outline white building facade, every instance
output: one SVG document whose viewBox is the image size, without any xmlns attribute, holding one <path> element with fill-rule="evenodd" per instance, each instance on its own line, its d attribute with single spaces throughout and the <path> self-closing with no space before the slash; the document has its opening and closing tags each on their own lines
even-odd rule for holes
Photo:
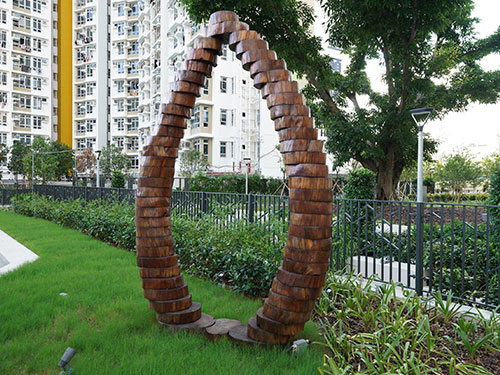
<svg viewBox="0 0 500 375">
<path fill-rule="evenodd" d="M 41 136 L 54 141 L 57 137 L 57 22 L 57 1 L 43 0 L 0 0 L 0 143 L 10 146 L 15 142 L 21 142 L 31 144 L 35 136 Z M 5 166 L 1 166 L 2 172 L 6 171 Z"/>
</svg>

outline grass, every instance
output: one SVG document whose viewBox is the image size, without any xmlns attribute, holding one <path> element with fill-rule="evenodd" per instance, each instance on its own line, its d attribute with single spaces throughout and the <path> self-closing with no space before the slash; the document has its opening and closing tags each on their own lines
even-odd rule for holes
<svg viewBox="0 0 500 375">
<path fill-rule="evenodd" d="M 214 343 L 199 335 L 184 333 L 171 333 L 158 327 L 154 315 L 142 295 L 141 282 L 133 253 L 112 247 L 78 232 L 40 219 L 29 218 L 8 212 L 0 212 L 0 228 L 40 256 L 37 261 L 0 277 L 0 374 L 59 374 L 58 362 L 65 349 L 70 346 L 78 352 L 70 364 L 76 375 L 95 374 L 314 374 L 322 362 L 322 348 L 316 345 L 299 357 L 293 357 L 276 348 L 267 349 L 238 346 L 225 339 Z M 217 318 L 232 318 L 245 322 L 254 314 L 261 304 L 260 300 L 250 299 L 207 281 L 184 275 L 194 299 L 202 303 L 203 311 Z M 314 324 L 308 323 L 302 337 L 319 340 L 318 332 Z M 69 295 L 61 296 L 62 291 Z"/>
</svg>

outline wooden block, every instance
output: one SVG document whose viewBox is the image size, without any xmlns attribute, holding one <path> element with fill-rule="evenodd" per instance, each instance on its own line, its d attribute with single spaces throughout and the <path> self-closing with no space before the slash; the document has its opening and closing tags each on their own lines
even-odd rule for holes
<svg viewBox="0 0 500 375">
<path fill-rule="evenodd" d="M 159 177 L 164 178 L 173 177 L 175 173 L 175 168 L 171 167 L 160 168 L 156 167 L 147 167 L 143 166 L 140 170 L 140 176 L 143 177 Z"/>
<path fill-rule="evenodd" d="M 304 275 L 291 272 L 285 270 L 281 267 L 279 267 L 276 278 L 282 283 L 286 285 L 297 287 L 312 288 L 319 288 L 323 287 L 325 280 L 326 275 Z"/>
<path fill-rule="evenodd" d="M 197 72 L 202 74 L 206 76 L 207 77 L 211 77 L 213 69 L 213 65 L 207 62 L 201 61 L 185 60 L 181 65 L 181 70 L 184 70 Z M 176 81 L 179 82 L 186 82 L 184 81 Z M 196 85 L 194 86 L 201 87 L 197 85 Z M 210 39 L 214 40 L 215 39 L 209 38 Z"/>
<path fill-rule="evenodd" d="M 195 40 L 194 46 L 196 49 L 200 48 L 212 51 L 216 53 L 217 55 L 221 55 L 222 51 L 222 45 L 221 41 L 215 38 L 214 38 L 201 37 Z M 205 74 L 209 74 L 208 72 Z"/>
<path fill-rule="evenodd" d="M 270 304 L 276 307 L 276 308 L 294 312 L 305 313 L 310 311 L 314 308 L 315 300 L 298 300 L 287 297 L 279 294 L 270 290 L 269 295 L 266 301 Z"/>
<path fill-rule="evenodd" d="M 286 62 L 283 60 L 269 59 L 261 60 L 255 61 L 250 67 L 250 76 L 254 79 L 257 74 L 277 70 L 286 70 Z M 297 87 L 297 83 L 295 82 L 295 83 Z"/>
<path fill-rule="evenodd" d="M 159 117 L 158 124 L 160 126 L 165 126 L 169 128 L 183 128 L 178 130 L 182 131 L 187 127 L 187 123 L 185 118 L 181 116 L 173 115 L 166 115 L 164 114 Z"/>
<path fill-rule="evenodd" d="M 175 249 L 174 245 L 169 245 L 171 246 L 151 247 L 145 247 L 139 246 L 136 250 L 136 252 L 137 256 L 146 257 L 158 257 L 171 256 L 175 254 Z"/>
<path fill-rule="evenodd" d="M 136 237 L 140 238 L 145 237 L 156 237 L 167 236 L 171 236 L 171 228 L 169 227 L 165 229 L 164 227 L 160 227 L 144 228 L 138 227 L 140 228 L 136 228 Z"/>
<path fill-rule="evenodd" d="M 314 119 L 310 117 L 304 116 L 284 116 L 274 120 L 275 126 L 275 130 L 278 131 L 284 129 L 297 127 L 301 127 L 314 128 Z M 287 83 L 287 81 L 282 81 L 281 83 Z M 272 84 L 269 84 L 264 87 L 265 88 Z"/>
<path fill-rule="evenodd" d="M 289 225 L 289 234 L 296 237 L 316 240 L 323 239 L 332 238 L 332 227 L 319 227 L 303 226 Z"/>
<path fill-rule="evenodd" d="M 170 217 L 152 218 L 147 218 L 135 217 L 135 221 L 136 227 L 163 227 L 167 226 L 170 227 L 171 225 L 171 221 Z"/>
<path fill-rule="evenodd" d="M 283 156 L 283 160 L 285 165 L 311 164 L 315 164 L 324 165 L 326 162 L 326 153 L 320 152 L 293 152 L 291 153 L 285 153 Z"/>
<path fill-rule="evenodd" d="M 145 298 L 149 300 L 158 301 L 163 301 L 174 300 L 186 297 L 189 293 L 187 283 L 177 288 L 169 289 L 144 289 L 143 292 Z"/>
<path fill-rule="evenodd" d="M 261 89 L 265 85 L 271 82 L 286 81 L 291 81 L 291 74 L 288 70 L 282 69 L 278 69 L 270 71 L 259 73 L 255 75 L 254 80 L 254 88 Z"/>
<path fill-rule="evenodd" d="M 177 276 L 169 278 L 150 279 L 146 279 L 142 280 L 142 287 L 145 289 L 173 289 L 181 287 L 184 283 L 182 274 Z"/>
<path fill-rule="evenodd" d="M 170 197 L 172 194 L 172 187 L 166 188 L 156 188 L 144 187 L 138 186 L 136 193 L 137 198 L 138 197 Z"/>
<path fill-rule="evenodd" d="M 184 126 L 187 126 L 187 123 L 183 122 L 181 126 L 173 126 L 166 124 L 160 124 L 157 128 L 155 136 L 162 136 L 166 137 L 181 138 L 181 140 L 184 136 Z"/>
<path fill-rule="evenodd" d="M 260 34 L 253 30 L 242 30 L 240 31 L 236 31 L 230 34 L 229 37 L 229 42 L 228 40 L 229 48 L 233 51 L 235 51 L 236 45 L 241 41 L 251 39 L 261 39 Z"/>
<path fill-rule="evenodd" d="M 284 324 L 293 324 L 291 325 L 301 324 L 307 322 L 310 318 L 311 312 L 304 313 L 300 313 L 279 309 L 273 306 L 266 301 L 263 306 L 262 311 L 264 316 L 275 321 L 280 322 Z"/>
<path fill-rule="evenodd" d="M 142 237 L 138 239 L 138 242 L 140 242 L 140 246 L 147 247 L 164 247 L 171 246 L 175 243 L 173 243 L 173 238 L 170 236 L 161 236 L 159 237 Z"/>
<path fill-rule="evenodd" d="M 228 44 L 230 34 L 237 31 L 245 30 L 249 30 L 249 27 L 247 23 L 236 21 L 222 21 L 224 22 L 209 25 L 206 29 L 205 35 L 208 37 L 220 38 L 224 44 Z"/>
<path fill-rule="evenodd" d="M 213 66 L 217 66 L 217 54 L 214 52 L 209 50 L 201 49 L 188 49 L 185 57 L 186 61 L 201 61 L 206 62 Z"/>
<path fill-rule="evenodd" d="M 318 263 L 325 264 L 329 264 L 330 260 L 330 256 L 331 252 L 329 251 L 318 251 L 312 250 L 310 251 L 292 248 L 285 246 L 284 253 L 284 258 L 285 258 L 298 263 L 309 263 L 314 264 Z"/>
<path fill-rule="evenodd" d="M 331 238 L 316 240 L 307 239 L 291 236 L 293 235 L 288 235 L 287 240 L 287 247 L 308 251 L 331 251 L 332 243 Z"/>
<path fill-rule="evenodd" d="M 144 208 L 151 207 L 163 207 L 170 206 L 171 202 L 171 197 L 163 197 L 161 198 L 136 198 L 136 206 Z M 152 169 L 150 168 L 152 167 L 142 167 L 141 169 L 141 173 L 144 173 L 144 168 Z"/>
<path fill-rule="evenodd" d="M 299 139 L 318 140 L 318 130 L 313 128 L 303 127 L 298 126 L 296 127 L 292 127 L 284 129 L 279 131 L 279 136 L 280 142 L 283 141 Z"/>
<path fill-rule="evenodd" d="M 258 341 L 256 341 L 250 338 L 247 334 L 248 329 L 247 325 L 241 325 L 231 328 L 228 334 L 229 337 L 234 343 L 244 345 L 252 345 L 250 346 L 257 345 L 262 346 L 266 345 L 266 343 Z"/>
<path fill-rule="evenodd" d="M 148 145 L 153 146 L 158 146 L 167 147 L 178 148 L 180 144 L 181 138 L 168 137 L 158 136 L 159 135 L 152 137 L 148 137 L 147 141 L 146 141 Z"/>
<path fill-rule="evenodd" d="M 318 298 L 321 294 L 322 288 L 305 288 L 289 286 L 282 283 L 278 280 L 274 278 L 271 290 L 275 291 L 275 292 L 288 297 L 299 300 L 314 300 Z"/>
<path fill-rule="evenodd" d="M 293 335 L 280 335 L 270 332 L 264 330 L 257 325 L 256 317 L 253 317 L 248 320 L 247 329 L 247 336 L 256 341 L 265 342 L 269 344 L 285 344 L 289 342 L 293 341 L 294 337 Z"/>
<path fill-rule="evenodd" d="M 274 120 L 281 117 L 288 116 L 310 116 L 310 110 L 308 106 L 304 105 L 278 105 L 270 108 L 271 119 Z"/>
<path fill-rule="evenodd" d="M 181 81 L 176 81 L 172 83 L 171 82 L 169 89 L 170 92 L 183 93 L 193 95 L 197 97 L 201 96 L 200 95 L 200 91 L 201 87 L 195 84 L 189 82 Z M 190 62 L 192 61 L 187 61 Z"/>
<path fill-rule="evenodd" d="M 209 20 L 209 24 L 214 24 L 221 23 L 227 21 L 239 21 L 239 16 L 235 13 L 231 11 L 218 11 L 211 14 Z"/>
<path fill-rule="evenodd" d="M 168 115 L 181 116 L 179 117 L 190 118 L 191 116 L 191 109 L 187 107 L 177 105 L 168 103 L 166 104 L 162 104 L 160 113 L 163 114 Z"/>
<path fill-rule="evenodd" d="M 290 272 L 307 275 L 323 275 L 327 273 L 330 267 L 329 263 L 300 263 L 293 260 L 287 259 L 289 258 L 284 258 L 282 264 L 283 269 Z"/>
<path fill-rule="evenodd" d="M 315 140 L 304 140 L 306 139 L 300 140 L 292 140 L 280 142 L 280 149 L 281 153 L 292 152 L 323 152 L 323 141 Z"/>
<path fill-rule="evenodd" d="M 271 50 L 265 49 L 260 49 L 256 50 L 249 50 L 242 54 L 240 58 L 241 58 L 243 69 L 248 71 L 253 63 L 260 60 L 276 60 L 277 56 L 276 52 Z"/>
<path fill-rule="evenodd" d="M 145 146 L 143 149 L 143 155 L 146 156 L 156 156 L 172 158 L 177 158 L 178 156 L 178 148 L 176 148 L 172 147 L 172 148 L 160 146 Z"/>
<path fill-rule="evenodd" d="M 298 93 L 278 93 L 274 94 L 270 94 L 266 99 L 268 108 L 274 107 L 278 105 L 306 105 L 305 99 L 303 95 Z"/>
<path fill-rule="evenodd" d="M 286 93 L 298 93 L 299 91 L 298 83 L 295 81 L 282 81 L 280 82 L 270 83 L 265 86 L 262 90 L 262 98 L 265 99 L 271 94 Z M 258 67 L 260 69 L 262 68 L 256 63 L 252 65 L 250 72 L 252 74 L 250 75 L 259 73 L 263 71 L 278 69 L 286 69 L 286 65 L 283 67 L 277 67 L 275 68 L 271 66 L 270 69 L 264 69 L 260 71 L 257 71 Z M 258 63 L 265 63 L 262 61 Z M 280 59 L 276 61 L 281 61 Z"/>
<path fill-rule="evenodd" d="M 137 264 L 139 267 L 150 268 L 165 268 L 174 266 L 178 264 L 178 255 L 171 255 L 173 256 L 159 257 L 143 257 L 137 256 Z"/>
<path fill-rule="evenodd" d="M 259 327 L 266 331 L 280 335 L 295 335 L 300 332 L 304 329 L 304 323 L 296 324 L 284 324 L 280 322 L 275 321 L 265 316 L 261 307 L 257 312 L 256 317 L 257 323 Z"/>
<path fill-rule="evenodd" d="M 187 70 L 179 70 L 176 74 L 176 80 L 184 81 L 189 82 L 196 84 L 200 86 L 205 86 L 205 82 L 206 76 L 205 74 L 193 71 Z"/>
<path fill-rule="evenodd" d="M 201 304 L 197 302 L 192 302 L 192 305 L 188 308 L 184 310 L 174 312 L 160 313 L 156 313 L 157 320 L 162 323 L 169 324 L 185 324 L 194 322 L 200 319 L 202 314 L 201 309 Z"/>
<path fill-rule="evenodd" d="M 146 279 L 147 279 L 170 278 L 175 277 L 181 274 L 180 268 L 178 265 L 173 267 L 157 269 L 147 268 L 140 268 L 140 274 L 141 278 Z"/>
<path fill-rule="evenodd" d="M 155 302 L 157 301 L 149 301 L 149 305 L 151 309 L 158 313 L 162 313 L 175 312 L 185 310 L 192 306 L 192 297 L 189 293 L 188 295 L 177 300 L 163 301 Z"/>
<path fill-rule="evenodd" d="M 210 340 L 215 340 L 227 336 L 229 332 L 229 330 L 237 326 L 241 325 L 240 321 L 232 319 L 226 319 L 217 319 L 214 324 L 210 327 L 206 329 L 206 334 Z"/>
<path fill-rule="evenodd" d="M 177 161 L 173 158 L 169 158 L 161 157 L 149 156 L 151 157 L 143 157 L 142 160 L 142 166 L 156 167 L 174 167 L 175 165 L 175 161 Z"/>
<path fill-rule="evenodd" d="M 304 214 L 290 213 L 290 219 L 289 223 L 293 225 L 306 226 L 324 226 L 326 227 L 331 226 L 332 220 L 332 215 L 326 215 Z"/>
<path fill-rule="evenodd" d="M 267 42 L 261 39 L 249 39 L 241 41 L 237 44 L 235 50 L 237 59 L 241 59 L 243 54 L 248 51 L 259 50 L 267 50 L 269 46 Z"/>
<path fill-rule="evenodd" d="M 327 214 L 331 215 L 333 212 L 333 206 L 331 202 L 326 202 L 304 201 L 290 200 L 289 202 L 290 208 L 290 212 L 298 213 L 317 214 Z"/>
<path fill-rule="evenodd" d="M 299 165 L 286 166 L 286 175 L 289 177 L 328 177 L 328 166 L 324 165 L 316 164 L 297 164 Z"/>
<path fill-rule="evenodd" d="M 196 96 L 192 94 L 179 93 L 175 92 L 169 92 L 166 97 L 166 101 L 169 103 L 187 107 L 191 108 L 194 107 L 195 102 L 196 100 Z"/>
<path fill-rule="evenodd" d="M 135 213 L 135 217 L 152 218 L 168 216 L 170 216 L 170 209 L 166 207 L 143 208 L 143 207 L 136 206 Z"/>
<path fill-rule="evenodd" d="M 330 178 L 322 177 L 289 177 L 289 185 L 290 189 L 332 189 L 332 181 Z"/>
<path fill-rule="evenodd" d="M 191 323 L 179 324 L 167 324 L 160 321 L 159 325 L 173 332 L 185 331 L 193 333 L 202 334 L 206 332 L 204 331 L 215 323 L 215 322 L 212 316 L 202 313 L 201 312 L 201 317 L 197 320 Z"/>
<path fill-rule="evenodd" d="M 289 194 L 289 199 L 292 200 L 304 201 L 304 200 L 324 202 L 332 202 L 333 194 L 331 188 L 321 189 L 301 189 L 293 188 L 295 189 L 290 189 Z"/>
</svg>

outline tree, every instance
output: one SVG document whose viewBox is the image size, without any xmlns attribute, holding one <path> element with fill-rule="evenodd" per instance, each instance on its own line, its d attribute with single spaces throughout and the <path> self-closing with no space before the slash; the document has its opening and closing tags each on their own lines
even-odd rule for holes
<svg viewBox="0 0 500 375">
<path fill-rule="evenodd" d="M 327 137 L 326 147 L 340 166 L 354 159 L 377 174 L 377 199 L 390 199 L 404 168 L 413 162 L 417 154 L 417 129 L 407 111 L 412 108 L 431 106 L 435 109 L 433 117 L 440 118 L 452 111 L 464 111 L 472 102 L 495 103 L 499 100 L 500 82 L 500 71 L 484 71 L 478 63 L 482 58 L 500 50 L 500 30 L 485 39 L 478 39 L 473 31 L 477 20 L 472 18 L 473 0 L 419 1 L 384 0 L 380 1 L 322 0 L 320 4 L 327 17 L 326 23 L 330 45 L 340 48 L 351 60 L 344 73 L 334 72 L 330 66 L 332 60 L 322 49 L 320 38 L 311 35 L 311 27 L 315 20 L 313 9 L 298 0 L 221 0 L 214 2 L 198 0 L 181 0 L 196 23 L 207 19 L 211 12 L 224 9 L 233 10 L 254 29 L 261 33 L 280 57 L 286 60 L 289 69 L 310 82 L 303 91 L 313 112 L 317 125 L 325 129 Z M 385 89 L 379 93 L 373 90 L 366 71 L 366 64 L 369 59 L 379 59 L 385 71 L 384 80 Z M 426 136 L 424 147 L 427 155 L 436 151 L 437 142 Z"/>
<path fill-rule="evenodd" d="M 198 151 L 193 149 L 189 149 L 182 152 L 180 156 L 180 173 L 182 177 L 190 178 L 194 176 L 198 172 L 206 172 L 210 167 L 207 158 Z"/>
<path fill-rule="evenodd" d="M 56 141 L 51 141 L 49 147 L 50 152 L 54 152 L 54 155 L 57 161 L 55 173 L 55 178 L 59 180 L 60 178 L 65 176 L 69 178 L 73 175 L 74 161 L 74 152 L 71 147 Z"/>
<path fill-rule="evenodd" d="M 110 145 L 102 148 L 100 159 L 100 173 L 105 174 L 103 175 L 111 176 L 114 171 L 118 171 L 124 173 L 126 173 L 129 168 L 131 163 L 129 158 L 124 154 L 120 148 L 114 145 Z"/>
<path fill-rule="evenodd" d="M 490 179 L 493 174 L 499 170 L 500 170 L 500 153 L 493 153 L 493 154 L 486 157 L 481 161 L 481 165 L 484 173 L 484 176 L 488 179 Z"/>
<path fill-rule="evenodd" d="M 7 161 L 8 151 L 8 147 L 4 144 L 0 144 L 0 165 L 2 165 L 6 163 Z M 2 179 L 2 172 L 0 169 L 0 183 Z"/>
<path fill-rule="evenodd" d="M 17 185 L 18 177 L 21 174 L 26 180 L 26 176 L 32 172 L 27 172 L 25 168 L 24 162 L 24 158 L 30 151 L 30 147 L 24 143 L 20 142 L 14 142 L 10 149 L 10 157 L 7 166 L 8 169 L 14 176 Z"/>
<path fill-rule="evenodd" d="M 115 170 L 115 171 L 112 172 L 111 187 L 114 188 L 123 188 L 125 187 L 126 179 L 126 175 L 120 171 Z"/>
<path fill-rule="evenodd" d="M 29 152 L 23 157 L 24 171 L 32 177 L 35 183 L 40 181 L 44 184 L 51 180 L 55 180 L 57 176 L 56 172 L 58 168 L 59 164 L 56 154 L 49 154 L 52 150 L 50 142 L 41 136 L 34 137 L 33 144 L 29 148 Z"/>
<path fill-rule="evenodd" d="M 77 172 L 84 173 L 93 176 L 95 175 L 96 157 L 94 152 L 92 148 L 88 147 L 76 156 Z"/>
<path fill-rule="evenodd" d="M 344 197 L 347 199 L 368 200 L 374 198 L 375 188 L 375 174 L 371 171 L 362 167 L 361 169 L 357 169 L 349 171 L 349 177 L 346 184 L 344 188 Z"/>
<path fill-rule="evenodd" d="M 475 162 L 470 155 L 467 150 L 445 157 L 438 165 L 436 173 L 436 178 L 437 180 L 443 188 L 451 190 L 456 201 L 460 201 L 463 190 L 466 186 L 475 186 L 479 184 L 482 173 L 479 163 Z"/>
</svg>

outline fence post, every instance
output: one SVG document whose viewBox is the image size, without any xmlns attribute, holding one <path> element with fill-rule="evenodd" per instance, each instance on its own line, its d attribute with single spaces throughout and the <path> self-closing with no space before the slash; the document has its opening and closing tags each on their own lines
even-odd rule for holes
<svg viewBox="0 0 500 375">
<path fill-rule="evenodd" d="M 254 209 L 255 203 L 255 197 L 253 194 L 249 194 L 248 197 L 248 220 L 251 224 L 252 223 L 255 221 L 255 214 Z"/>
<path fill-rule="evenodd" d="M 416 224 L 416 289 L 417 295 L 422 296 L 423 294 L 423 276 L 424 278 L 423 266 L 424 250 L 423 252 L 424 234 L 424 203 L 418 201 L 417 205 Z"/>
</svg>

